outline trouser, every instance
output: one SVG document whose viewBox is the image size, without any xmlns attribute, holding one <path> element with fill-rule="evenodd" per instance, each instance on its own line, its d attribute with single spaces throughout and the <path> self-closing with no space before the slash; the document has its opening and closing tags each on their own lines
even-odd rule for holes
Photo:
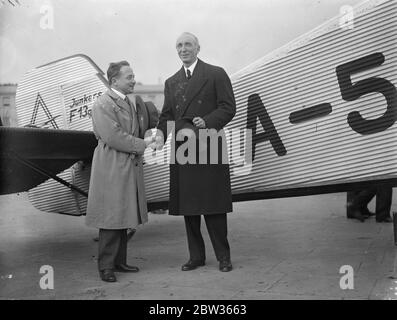
<svg viewBox="0 0 397 320">
<path fill-rule="evenodd" d="M 375 195 L 376 197 L 376 219 L 382 220 L 387 217 L 390 217 L 390 212 L 392 201 L 392 193 L 393 189 L 389 186 L 375 186 L 377 187 L 372 187 L 359 191 L 354 192 L 354 197 L 352 201 L 353 206 L 359 210 L 363 210 L 367 207 L 368 203 L 372 200 Z"/>
<path fill-rule="evenodd" d="M 218 261 L 226 260 L 230 260 L 230 249 L 227 237 L 227 217 L 226 212 L 222 214 L 214 214 L 204 215 L 205 222 L 207 227 L 208 233 L 214 249 L 216 257 Z M 184 216 L 185 224 L 187 235 L 188 245 L 190 256 L 190 260 L 197 261 L 205 261 L 206 257 L 205 252 L 205 246 L 200 229 L 201 225 L 201 215 L 195 215 L 193 216 Z"/>
<path fill-rule="evenodd" d="M 110 229 L 99 229 L 98 254 L 98 268 L 100 271 L 106 269 L 113 269 L 115 265 L 126 264 L 127 256 L 127 229 L 120 229 L 116 230 Z"/>
</svg>

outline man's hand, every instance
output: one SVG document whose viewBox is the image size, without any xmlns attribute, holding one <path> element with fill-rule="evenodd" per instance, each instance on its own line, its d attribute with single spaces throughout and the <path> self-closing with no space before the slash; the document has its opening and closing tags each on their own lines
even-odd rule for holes
<svg viewBox="0 0 397 320">
<path fill-rule="evenodd" d="M 155 129 L 155 130 L 150 129 L 146 131 L 145 135 L 145 139 L 146 147 L 149 147 L 155 151 L 156 150 L 160 150 L 163 148 L 164 144 L 164 137 L 162 131 L 160 130 Z"/>
<path fill-rule="evenodd" d="M 162 150 L 162 149 L 164 145 L 164 140 L 162 136 L 158 135 L 154 137 L 154 142 L 149 146 L 154 150 Z"/>
<path fill-rule="evenodd" d="M 146 147 L 150 146 L 153 142 L 154 144 L 155 138 L 154 136 L 148 136 L 144 138 L 144 140 Z"/>
<path fill-rule="evenodd" d="M 206 124 L 204 120 L 200 117 L 194 117 L 192 121 L 195 126 L 199 128 L 206 128 Z"/>
</svg>

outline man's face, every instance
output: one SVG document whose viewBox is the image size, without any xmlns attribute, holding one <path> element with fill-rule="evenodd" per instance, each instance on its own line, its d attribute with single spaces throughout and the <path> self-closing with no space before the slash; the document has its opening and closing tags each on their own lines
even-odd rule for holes
<svg viewBox="0 0 397 320">
<path fill-rule="evenodd" d="M 200 50 L 200 48 L 198 44 L 192 36 L 188 35 L 183 35 L 178 38 L 178 39 L 176 43 L 176 48 L 179 56 L 185 66 L 189 66 L 195 61 Z"/>
<path fill-rule="evenodd" d="M 128 66 L 122 66 L 118 77 L 113 78 L 113 84 L 114 88 L 124 94 L 128 94 L 133 93 L 135 84 L 136 84 L 135 79 L 135 77 L 132 68 Z"/>
</svg>

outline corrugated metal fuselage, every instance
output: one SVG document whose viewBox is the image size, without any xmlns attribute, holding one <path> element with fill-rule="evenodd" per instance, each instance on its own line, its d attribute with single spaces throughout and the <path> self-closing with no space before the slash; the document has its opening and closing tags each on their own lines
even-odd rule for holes
<svg viewBox="0 0 397 320">
<path fill-rule="evenodd" d="M 397 117 L 397 49 L 396 45 L 397 29 L 397 5 L 395 1 L 367 1 L 353 10 L 354 19 L 349 27 L 342 23 L 345 17 L 338 17 L 256 62 L 231 77 L 237 104 L 237 113 L 233 120 L 226 128 L 233 196 L 237 200 L 335 191 L 339 185 L 344 190 L 357 183 L 376 181 L 394 183 L 397 179 L 397 150 L 395 121 Z M 86 56 L 77 55 L 36 68 L 28 73 L 17 87 L 17 112 L 20 126 L 31 124 L 57 129 L 92 130 L 90 114 L 93 102 L 107 89 L 102 71 Z M 72 214 L 85 214 L 86 199 L 53 181 L 49 180 L 28 192 L 30 200 L 39 210 Z M 148 203 L 164 203 L 168 200 L 169 182 L 168 166 L 170 145 L 168 141 L 164 151 L 155 157 L 148 151 L 146 155 L 145 181 Z M 90 171 L 89 164 L 78 163 L 58 176 L 87 191 Z"/>
</svg>

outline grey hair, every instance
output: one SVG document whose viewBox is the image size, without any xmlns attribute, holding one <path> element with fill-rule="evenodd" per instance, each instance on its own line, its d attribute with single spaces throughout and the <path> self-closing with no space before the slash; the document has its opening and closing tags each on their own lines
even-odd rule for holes
<svg viewBox="0 0 397 320">
<path fill-rule="evenodd" d="M 197 46 L 200 46 L 198 38 L 193 34 L 189 32 L 183 32 L 178 38 L 178 40 L 181 36 L 186 35 L 193 37 L 194 41 L 195 41 Z"/>
</svg>

